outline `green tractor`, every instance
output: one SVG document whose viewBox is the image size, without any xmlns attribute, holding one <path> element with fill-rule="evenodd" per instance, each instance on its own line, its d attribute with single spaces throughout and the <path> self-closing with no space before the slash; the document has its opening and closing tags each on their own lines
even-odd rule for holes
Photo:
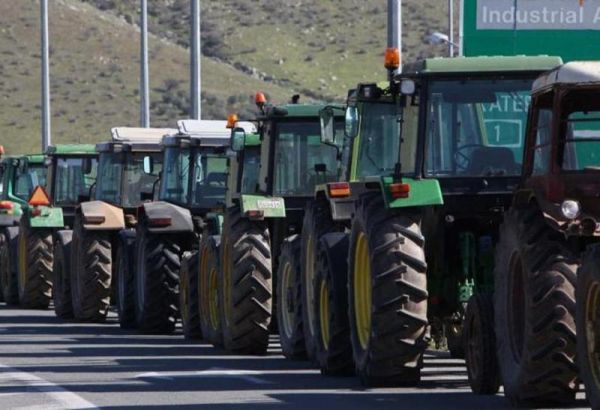
<svg viewBox="0 0 600 410">
<path fill-rule="evenodd" d="M 282 293 L 281 281 L 288 282 L 289 276 L 298 274 L 300 243 L 298 235 L 301 231 L 305 203 L 310 200 L 315 186 L 335 177 L 337 148 L 320 143 L 319 111 L 324 107 L 317 105 L 292 104 L 283 106 L 266 106 L 264 96 L 259 93 L 256 100 L 262 114 L 256 120 L 258 131 L 254 134 L 236 127 L 232 133 L 232 148 L 236 153 L 230 164 L 230 178 L 228 184 L 228 206 L 225 215 L 220 251 L 220 277 L 216 287 L 218 292 L 207 297 L 213 302 L 205 312 L 212 312 L 212 320 L 218 323 L 222 332 L 222 344 L 226 350 L 250 354 L 264 354 L 267 348 L 274 310 L 280 314 L 294 310 L 287 289 Z M 277 302 L 273 301 L 273 292 L 276 287 Z M 281 277 L 281 272 L 287 272 L 288 276 Z"/>
<path fill-rule="evenodd" d="M 302 303 L 312 319 L 312 335 L 309 322 L 304 325 L 307 348 L 312 345 L 323 374 L 350 372 L 351 362 L 357 374 L 365 385 L 413 384 L 420 379 L 424 351 L 432 341 L 439 347 L 447 347 L 455 357 L 466 353 L 463 333 L 467 304 L 473 293 L 493 290 L 493 261 L 499 226 L 521 173 L 520 157 L 532 82 L 540 73 L 561 64 L 560 59 L 551 57 L 480 57 L 474 58 L 428 59 L 410 65 L 385 88 L 372 84 L 362 84 L 349 95 L 342 155 L 341 182 L 327 184 L 317 191 L 312 207 L 320 211 L 306 214 L 303 239 L 306 244 L 303 273 L 306 277 Z M 323 111 L 323 141 L 336 142 L 330 125 L 333 108 Z"/>
<path fill-rule="evenodd" d="M 164 135 L 176 134 L 177 130 L 149 128 L 113 128 L 111 141 L 97 144 L 98 160 L 97 181 L 92 190 L 91 201 L 81 202 L 75 211 L 70 252 L 69 274 L 70 280 L 70 301 L 64 300 L 72 306 L 74 319 L 85 321 L 104 321 L 106 317 L 117 279 L 118 265 L 112 261 L 123 261 L 126 255 L 130 255 L 142 202 L 151 198 L 160 173 L 162 158 L 160 143 Z"/>
<path fill-rule="evenodd" d="M 0 145 L 0 277 L 1 297 L 8 305 L 17 305 L 19 301 L 19 284 L 18 280 L 19 274 L 18 255 L 19 245 L 18 238 L 20 221 L 28 205 L 28 201 L 35 187 L 45 185 L 47 169 L 44 163 L 43 155 L 15 156 L 2 156 L 4 149 Z M 45 290 L 49 293 L 49 284 Z"/>
<path fill-rule="evenodd" d="M 230 132 L 225 121 L 205 121 L 185 120 L 179 122 L 179 134 L 162 137 L 163 161 L 157 201 L 144 203 L 140 208 L 135 247 L 132 251 L 135 269 L 118 269 L 118 304 L 121 327 L 135 327 L 144 332 L 156 333 L 173 331 L 180 313 L 185 337 L 191 339 L 199 338 L 202 334 L 199 317 L 198 283 L 199 263 L 198 252 L 201 242 L 220 234 L 225 204 L 227 169 L 227 151 L 230 141 Z M 129 257 L 125 256 L 118 262 L 127 266 Z"/>
<path fill-rule="evenodd" d="M 600 408 L 600 212 L 600 62 L 571 62 L 542 75 L 533 85 L 531 108 L 524 145 L 523 174 L 514 195 L 511 209 L 506 214 L 496 252 L 495 287 L 493 299 L 497 353 L 505 394 L 511 403 L 519 406 L 568 404 L 575 400 L 580 378 L 585 382 L 587 396 L 593 408 Z"/>
</svg>

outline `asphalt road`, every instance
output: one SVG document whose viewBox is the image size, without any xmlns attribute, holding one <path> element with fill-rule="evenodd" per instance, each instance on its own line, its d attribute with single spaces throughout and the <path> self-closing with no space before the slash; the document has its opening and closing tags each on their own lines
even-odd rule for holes
<svg viewBox="0 0 600 410">
<path fill-rule="evenodd" d="M 475 396 L 470 393 L 463 363 L 433 352 L 427 355 L 421 385 L 417 388 L 364 389 L 355 378 L 324 377 L 305 363 L 287 361 L 281 355 L 275 337 L 268 355 L 259 357 L 229 355 L 208 345 L 186 342 L 180 332 L 170 336 L 149 336 L 121 330 L 112 314 L 106 324 L 88 324 L 66 323 L 55 318 L 52 311 L 30 311 L 9 309 L 0 303 L 0 409 L 42 410 L 73 408 L 138 409 L 142 408 L 227 409 L 371 409 L 482 409 L 507 408 L 507 402 L 501 395 L 489 397 Z M 581 400 L 577 404 L 584 409 L 585 403 Z"/>
</svg>

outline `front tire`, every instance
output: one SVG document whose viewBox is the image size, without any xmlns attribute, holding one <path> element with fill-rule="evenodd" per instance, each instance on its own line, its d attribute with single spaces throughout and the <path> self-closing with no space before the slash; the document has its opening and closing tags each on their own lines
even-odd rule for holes
<svg viewBox="0 0 600 410">
<path fill-rule="evenodd" d="M 220 293 L 222 297 L 221 312 L 224 348 L 229 351 L 241 354 L 266 354 L 269 340 L 269 330 L 272 314 L 272 264 L 269 233 L 264 223 L 243 218 L 238 206 L 227 210 L 221 256 L 223 270 Z"/>
<path fill-rule="evenodd" d="M 578 272 L 577 293 L 577 354 L 581 378 L 585 384 L 586 396 L 592 408 L 600 409 L 600 245 L 597 245 L 587 251 L 583 259 L 582 265 Z"/>
<path fill-rule="evenodd" d="M 179 299 L 180 313 L 183 332 L 185 339 L 190 340 L 198 340 L 202 338 L 202 332 L 200 324 L 198 288 L 199 262 L 199 258 L 198 251 L 184 252 L 182 259 L 179 280 L 180 285 L 179 294 Z"/>
<path fill-rule="evenodd" d="M 351 230 L 349 260 L 349 318 L 354 360 L 357 374 L 366 386 L 413 385 L 419 381 L 428 335 L 427 302 L 427 267 L 424 249 L 425 239 L 420 230 L 420 215 L 406 211 L 397 215 L 386 210 L 381 193 L 369 193 L 360 197 Z"/>
<path fill-rule="evenodd" d="M 56 241 L 54 247 L 54 260 L 53 271 L 54 275 L 53 288 L 53 297 L 55 314 L 58 318 L 65 319 L 70 319 L 74 318 L 71 290 L 70 278 L 71 274 L 70 263 L 71 241 L 69 237 L 69 240 L 62 242 L 59 240 Z"/>
<path fill-rule="evenodd" d="M 525 210 L 510 209 L 505 215 L 505 220 L 500 229 L 500 240 L 496 249 L 494 307 L 496 323 L 495 328 L 498 357 L 505 394 L 514 406 L 553 405 L 572 402 L 578 389 L 577 370 L 575 362 L 576 342 L 575 319 L 575 293 L 577 261 L 566 245 L 563 235 L 548 227 L 541 212 L 535 206 Z"/>
<path fill-rule="evenodd" d="M 220 266 L 220 250 L 221 236 L 206 236 L 200 244 L 199 276 L 198 287 L 200 324 L 204 339 L 216 347 L 222 347 L 223 343 L 223 332 L 220 314 L 222 299 L 220 295 L 220 284 L 222 280 L 222 274 Z"/>
<path fill-rule="evenodd" d="M 21 222 L 18 241 L 19 245 L 18 252 L 18 258 L 19 264 L 18 271 L 19 305 L 24 308 L 35 309 L 47 309 L 52 297 L 52 286 L 53 244 L 52 231 L 45 229 L 33 229 L 28 226 L 27 218 L 23 215 Z"/>
<path fill-rule="evenodd" d="M 4 300 L 8 306 L 13 306 L 18 305 L 19 301 L 18 282 L 18 270 L 17 266 L 18 250 L 18 237 L 19 227 L 11 227 L 6 229 L 4 235 L 4 240 L 0 245 L 0 269 L 2 292 Z"/>
<path fill-rule="evenodd" d="M 119 245 L 116 253 L 117 267 L 117 271 L 116 278 L 117 282 L 116 291 L 116 302 L 120 327 L 123 329 L 136 329 L 135 308 L 136 304 L 135 275 L 135 271 L 134 256 L 131 251 L 135 248 L 129 244 L 127 240 L 123 240 Z"/>
</svg>

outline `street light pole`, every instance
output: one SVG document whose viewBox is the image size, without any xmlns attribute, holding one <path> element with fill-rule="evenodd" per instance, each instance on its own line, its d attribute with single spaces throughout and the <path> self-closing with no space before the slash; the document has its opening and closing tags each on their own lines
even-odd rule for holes
<svg viewBox="0 0 600 410">
<path fill-rule="evenodd" d="M 388 41 L 387 48 L 396 48 L 400 51 L 400 55 L 402 55 L 402 0 L 388 0 Z M 402 59 L 401 61 L 400 68 L 395 72 L 397 74 L 402 72 Z"/>
<path fill-rule="evenodd" d="M 148 58 L 148 35 L 147 12 L 147 0 L 141 0 L 141 21 L 140 25 L 141 29 L 141 37 L 140 74 L 140 126 L 146 128 L 150 127 L 149 93 L 149 81 Z"/>
<path fill-rule="evenodd" d="M 190 93 L 191 107 L 190 118 L 200 120 L 201 118 L 201 89 L 202 87 L 201 80 L 201 11 L 200 0 L 191 0 L 191 21 L 190 56 Z"/>
<path fill-rule="evenodd" d="M 41 24 L 41 45 L 42 67 L 42 128 L 41 142 L 42 148 L 42 152 L 46 152 L 47 147 L 51 144 L 51 130 L 50 107 L 49 67 L 49 49 L 48 26 L 48 0 L 40 0 Z"/>
<path fill-rule="evenodd" d="M 449 40 L 448 45 L 449 55 L 450 57 L 454 57 L 454 5 L 454 0 L 448 0 L 449 23 Z"/>
</svg>

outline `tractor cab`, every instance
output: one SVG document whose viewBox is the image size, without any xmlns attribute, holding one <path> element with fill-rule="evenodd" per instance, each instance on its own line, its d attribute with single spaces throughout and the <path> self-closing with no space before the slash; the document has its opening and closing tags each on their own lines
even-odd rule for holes
<svg viewBox="0 0 600 410">
<path fill-rule="evenodd" d="M 573 236 L 600 236 L 600 204 L 598 200 L 600 168 L 600 101 L 598 97 L 600 90 L 600 62 L 570 62 L 543 75 L 533 84 L 530 124 L 527 130 L 525 164 L 523 181 L 515 200 L 522 202 L 528 202 L 535 198 L 546 219 L 553 227 Z"/>
</svg>

